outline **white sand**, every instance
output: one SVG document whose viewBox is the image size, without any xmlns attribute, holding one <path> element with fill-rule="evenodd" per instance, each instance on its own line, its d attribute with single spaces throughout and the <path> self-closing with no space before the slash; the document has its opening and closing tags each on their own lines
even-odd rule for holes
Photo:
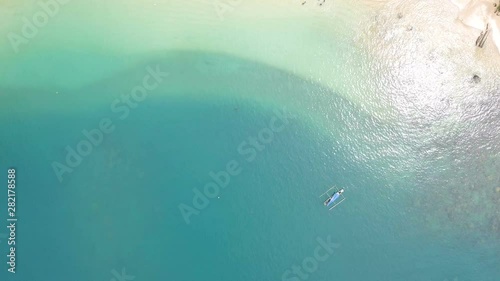
<svg viewBox="0 0 500 281">
<path fill-rule="evenodd" d="M 490 37 L 500 53 L 500 32 L 499 28 L 500 24 L 500 16 L 495 14 L 496 9 L 493 4 L 499 4 L 499 1 L 493 0 L 451 0 L 460 10 L 458 15 L 458 19 L 465 24 L 465 25 L 482 31 L 485 30 L 486 25 L 489 24 L 490 30 Z"/>
</svg>

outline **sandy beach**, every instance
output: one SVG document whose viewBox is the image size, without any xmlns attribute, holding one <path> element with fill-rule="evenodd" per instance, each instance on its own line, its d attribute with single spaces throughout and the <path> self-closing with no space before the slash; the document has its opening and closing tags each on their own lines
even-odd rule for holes
<svg viewBox="0 0 500 281">
<path fill-rule="evenodd" d="M 20 44 L 18 53 L 13 52 L 12 44 L 6 39 L 0 47 L 0 56 L 7 66 L 1 70 L 3 74 L 16 72 L 18 61 L 31 60 L 33 53 L 56 48 L 71 59 L 71 50 L 77 47 L 93 49 L 102 54 L 125 55 L 130 56 L 130 66 L 135 63 L 134 56 L 176 50 L 212 51 L 264 63 L 326 86 L 365 108 L 383 113 L 385 105 L 379 104 L 380 92 L 394 81 L 388 81 L 383 71 L 389 71 L 392 66 L 410 65 L 413 57 L 418 65 L 433 52 L 445 52 L 439 65 L 429 60 L 423 68 L 411 67 L 405 75 L 432 77 L 435 71 L 442 71 L 450 80 L 433 82 L 414 80 L 424 87 L 433 83 L 447 83 L 447 87 L 454 89 L 457 74 L 461 82 L 478 71 L 486 81 L 498 73 L 500 56 L 493 43 L 500 38 L 494 34 L 498 31 L 497 25 L 491 24 L 492 35 L 482 50 L 473 45 L 481 30 L 469 28 L 460 22 L 459 17 L 464 17 L 464 0 L 457 7 L 447 0 L 442 0 L 431 5 L 415 1 L 326 1 L 320 6 L 318 1 L 268 1 L 264 2 L 250 1 L 208 1 L 204 0 L 185 2 L 178 1 L 164 2 L 149 0 L 140 3 L 128 2 L 117 4 L 113 0 L 97 5 L 97 1 L 76 2 L 68 1 L 59 8 L 26 44 Z M 14 33 L 22 35 L 23 17 L 30 19 L 44 9 L 34 6 L 26 7 L 9 0 L 3 2 L 5 22 L 0 28 L 2 34 Z M 83 67 L 82 72 L 88 74 L 51 82 L 64 88 L 77 88 L 113 75 L 117 68 L 94 70 Z M 53 76 L 67 76 L 66 70 L 60 74 L 58 69 L 41 70 L 44 74 L 31 78 L 31 85 L 43 84 Z M 14 87 L 25 84 L 23 78 L 17 81 L 10 75 L 3 75 L 9 79 L 0 82 L 5 86 Z M 358 77 L 358 82 L 351 77 L 355 73 Z"/>
</svg>

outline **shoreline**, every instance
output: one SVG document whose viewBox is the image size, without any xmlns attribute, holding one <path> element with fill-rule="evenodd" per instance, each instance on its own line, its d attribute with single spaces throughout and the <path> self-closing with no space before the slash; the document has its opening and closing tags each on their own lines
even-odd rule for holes
<svg viewBox="0 0 500 281">
<path fill-rule="evenodd" d="M 465 26 L 470 27 L 483 32 L 489 28 L 491 41 L 497 49 L 500 57 L 500 15 L 496 15 L 500 10 L 498 10 L 498 5 L 500 5 L 500 1 L 490 0 L 449 0 L 459 9 L 458 20 L 462 22 Z"/>
<path fill-rule="evenodd" d="M 105 10 L 113 5 L 113 1 L 94 6 L 90 3 L 72 2 L 53 19 L 27 47 L 15 56 L 9 56 L 0 46 L 0 57 L 6 57 L 4 71 L 19 73 L 15 75 L 0 75 L 0 86 L 13 89 L 29 86 L 35 88 L 51 83 L 55 87 L 73 90 L 120 74 L 119 65 L 127 69 L 141 61 L 134 58 L 152 54 L 180 50 L 226 54 L 279 69 L 328 88 L 372 114 L 390 119 L 400 102 L 389 95 L 395 82 L 404 90 L 402 83 L 413 83 L 412 91 L 436 92 L 429 87 L 442 87 L 452 98 L 474 74 L 481 78 L 485 89 L 498 86 L 491 82 L 499 71 L 500 57 L 488 42 L 482 50 L 472 45 L 479 34 L 456 22 L 457 8 L 448 0 L 443 0 L 432 5 L 414 1 L 357 1 L 353 3 L 326 0 L 325 6 L 319 7 L 315 1 L 308 0 L 306 6 L 295 0 L 283 2 L 275 1 L 263 3 L 237 1 L 224 12 L 222 21 L 211 2 L 199 0 L 187 3 L 175 2 L 158 4 L 153 0 L 141 2 L 142 9 L 137 13 L 138 4 L 130 3 L 122 5 L 115 15 L 110 17 Z M 108 67 L 95 71 L 92 63 L 84 64 L 76 56 L 82 49 L 91 54 L 96 53 L 103 57 L 112 57 Z M 48 67 L 51 60 L 78 66 L 78 72 L 73 73 L 59 67 Z M 52 52 L 49 60 L 32 61 L 44 51 Z M 25 68 L 42 75 L 32 75 L 27 82 Z M 69 41 L 64 37 L 76 32 L 81 35 Z M 133 57 L 125 62 L 120 62 L 122 56 Z M 86 18 L 90 12 L 93 16 L 92 23 Z M 434 19 L 437 29 L 428 26 Z M 52 77 L 63 77 L 56 81 Z M 143 21 L 149 17 L 155 20 Z"/>
</svg>

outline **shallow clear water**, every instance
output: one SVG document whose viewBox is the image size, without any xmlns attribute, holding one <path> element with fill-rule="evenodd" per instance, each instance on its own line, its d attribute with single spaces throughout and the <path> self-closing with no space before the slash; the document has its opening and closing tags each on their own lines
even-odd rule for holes
<svg viewBox="0 0 500 281">
<path fill-rule="evenodd" d="M 18 170 L 19 202 L 19 272 L 8 280 L 67 280 L 68 276 L 78 280 L 112 280 L 112 269 L 126 268 L 127 273 L 139 279 L 166 279 L 247 280 L 270 279 L 297 280 L 284 273 L 314 253 L 320 239 L 330 239 L 335 245 L 331 254 L 303 279 L 320 280 L 334 276 L 340 280 L 470 280 L 494 280 L 498 273 L 498 238 L 494 229 L 488 229 L 490 212 L 485 201 L 475 211 L 480 218 L 471 215 L 447 220 L 441 217 L 445 207 L 453 216 L 465 211 L 449 210 L 450 206 L 460 204 L 465 208 L 476 206 L 458 201 L 456 193 L 431 190 L 432 185 L 446 179 L 442 174 L 453 167 L 453 161 L 428 161 L 429 154 L 406 160 L 407 153 L 392 152 L 389 157 L 370 158 L 384 150 L 406 144 L 399 138 L 404 121 L 391 125 L 364 114 L 356 106 L 335 94 L 282 72 L 237 59 L 197 53 L 173 55 L 168 59 L 146 62 L 166 68 L 199 60 L 200 57 L 239 65 L 260 75 L 248 76 L 233 88 L 215 83 L 229 93 L 211 93 L 210 83 L 196 85 L 207 95 L 198 95 L 174 76 L 167 79 L 123 119 L 109 108 L 111 102 L 143 77 L 145 66 L 140 66 L 102 84 L 90 86 L 73 93 L 76 98 L 90 92 L 102 97 L 87 108 L 65 113 L 39 113 L 25 119 L 22 108 L 33 96 L 19 96 L 12 101 L 20 111 L 12 110 L 8 122 L 3 122 L 2 131 L 13 132 L 2 139 L 3 154 L 2 167 L 15 166 Z M 238 153 L 238 147 L 265 128 L 284 104 L 263 103 L 230 93 L 240 91 L 242 85 L 250 85 L 247 91 L 255 96 L 285 93 L 305 104 L 314 104 L 314 97 L 301 95 L 303 89 L 323 93 L 330 111 L 319 105 L 320 113 L 328 115 L 327 126 L 314 122 L 317 113 L 297 109 L 293 101 L 287 108 L 294 116 L 249 162 L 250 153 Z M 116 128 L 70 173 L 65 174 L 60 183 L 51 166 L 52 161 L 64 162 L 66 144 L 73 147 L 84 138 L 81 131 L 96 128 L 102 118 L 111 118 Z M 178 206 L 182 203 L 193 206 L 194 187 L 200 190 L 211 181 L 209 173 L 223 170 L 231 160 L 237 161 L 241 170 L 197 215 L 190 216 L 187 225 Z M 318 196 L 332 185 L 345 187 L 347 200 L 332 212 L 327 212 Z M 463 230 L 462 223 L 479 220 L 478 228 Z M 178 74 L 199 81 L 200 70 Z M 395 163 L 416 163 L 409 170 L 392 167 Z M 236 72 L 213 80 L 242 79 Z M 375 145 L 376 138 L 365 140 L 363 136 L 383 136 L 391 145 L 381 140 Z M 162 91 L 177 92 L 169 98 L 159 95 Z M 371 154 L 363 155 L 365 145 L 370 147 Z M 408 148 L 418 153 L 421 146 Z M 273 82 L 270 88 L 265 77 Z"/>
<path fill-rule="evenodd" d="M 364 14 L 345 4 L 331 18 L 326 13 L 313 17 L 315 9 L 263 11 L 258 21 L 250 12 L 257 3 L 243 4 L 219 20 L 211 5 L 199 9 L 199 2 L 145 7 L 137 15 L 131 2 L 115 8 L 110 0 L 103 9 L 77 2 L 51 21 L 20 53 L 14 56 L 7 45 L 0 45 L 0 142 L 2 170 L 13 166 L 18 170 L 18 274 L 0 271 L 1 280 L 121 280 L 115 274 L 123 269 L 134 278 L 125 280 L 497 280 L 500 275 L 500 128 L 497 68 L 485 62 L 489 49 L 484 54 L 451 47 L 462 41 L 455 33 L 443 33 L 442 39 L 450 44 L 438 44 L 430 39 L 432 31 L 422 28 L 411 9 L 428 12 L 428 4 L 392 2 L 383 10 Z M 92 131 L 107 117 L 114 127 L 59 181 L 52 165 L 55 161 L 67 165 L 67 146 L 75 149 L 85 138 L 83 130 Z M 179 208 L 207 204 L 202 198 L 192 202 L 197 191 L 213 181 L 209 173 L 227 170 L 228 163 L 237 163 L 238 172 L 208 202 L 208 205 L 187 218 Z M 127 105 L 122 99 L 157 68 L 168 74 L 141 101 Z M 333 185 L 345 188 L 346 201 L 329 213 L 318 196 Z M 293 117 L 273 132 L 284 107 Z M 7 246 L 2 235 L 0 242 L 4 265 Z M 431 21 L 434 15 L 425 13 L 418 21 Z M 252 137 L 264 139 L 252 149 Z M 404 16 L 398 20 L 393 12 L 401 9 Z M 106 16 L 111 8 L 118 9 L 111 18 Z M 483 79 L 478 83 L 471 79 L 475 73 Z M 0 192 L 0 202 L 6 202 L 6 192 Z M 18 7 L 17 15 L 30 14 Z M 95 19 L 86 25 L 86 15 Z M 446 9 L 435 10 L 444 16 Z"/>
</svg>

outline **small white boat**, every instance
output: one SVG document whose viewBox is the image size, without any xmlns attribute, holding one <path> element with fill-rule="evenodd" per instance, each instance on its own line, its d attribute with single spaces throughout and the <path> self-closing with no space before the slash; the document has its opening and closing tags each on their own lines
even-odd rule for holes
<svg viewBox="0 0 500 281">
<path fill-rule="evenodd" d="M 346 199 L 343 195 L 344 191 L 344 189 L 341 189 L 337 191 L 330 196 L 328 193 L 333 189 L 336 187 L 334 186 L 329 189 L 324 193 L 319 196 L 320 198 L 325 196 L 327 197 L 325 201 L 324 200 L 324 204 L 327 208 L 328 206 L 330 211 L 331 210 L 340 204 Z M 339 199 L 341 200 L 336 203 L 334 202 Z"/>
</svg>

